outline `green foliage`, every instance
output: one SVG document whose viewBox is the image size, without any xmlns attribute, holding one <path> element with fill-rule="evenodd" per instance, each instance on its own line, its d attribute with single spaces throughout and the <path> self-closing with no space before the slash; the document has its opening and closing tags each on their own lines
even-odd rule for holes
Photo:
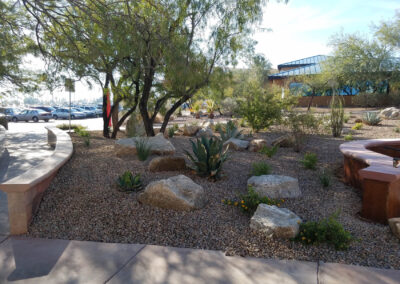
<svg viewBox="0 0 400 284">
<path fill-rule="evenodd" d="M 85 127 L 79 124 L 71 124 L 71 129 L 75 131 L 76 133 L 81 129 L 85 129 Z M 64 124 L 60 124 L 56 126 L 58 128 L 62 130 L 69 130 L 69 124 L 67 123 L 62 123 Z"/>
<path fill-rule="evenodd" d="M 271 147 L 265 146 L 262 147 L 259 152 L 266 155 L 270 158 L 274 156 L 279 148 L 279 145 L 275 145 Z"/>
<path fill-rule="evenodd" d="M 270 174 L 271 170 L 271 168 L 267 163 L 263 162 L 257 162 L 252 164 L 252 168 L 251 175 L 256 176 L 266 175 Z"/>
<path fill-rule="evenodd" d="M 357 123 L 350 129 L 355 130 L 361 130 L 363 126 L 363 123 Z"/>
<path fill-rule="evenodd" d="M 259 204 L 263 203 L 263 204 L 280 206 L 284 201 L 283 199 L 279 200 L 271 199 L 267 197 L 263 196 L 261 196 L 256 192 L 255 191 L 252 186 L 248 186 L 248 192 L 245 194 L 240 194 L 236 200 L 222 199 L 222 203 L 229 205 L 237 206 L 242 212 L 250 214 L 253 214 L 256 210 Z"/>
<path fill-rule="evenodd" d="M 306 169 L 308 169 L 315 170 L 317 165 L 318 159 L 316 154 L 314 153 L 306 153 L 304 156 L 303 160 L 301 160 L 301 162 Z"/>
<path fill-rule="evenodd" d="M 129 171 L 125 171 L 118 179 L 117 181 L 121 191 L 128 192 L 136 192 L 142 189 L 142 183 L 140 174 L 133 175 L 133 173 Z"/>
<path fill-rule="evenodd" d="M 203 135 L 200 139 L 196 139 L 196 143 L 192 140 L 190 140 L 192 148 L 193 155 L 186 151 L 185 152 L 194 165 L 193 169 L 197 172 L 198 175 L 203 176 L 209 177 L 215 180 L 220 178 L 223 164 L 228 158 L 227 149 L 224 150 L 223 143 L 221 140 L 214 137 L 208 138 Z"/>
<path fill-rule="evenodd" d="M 293 239 L 304 244 L 317 244 L 326 243 L 333 246 L 337 250 L 347 250 L 352 240 L 354 239 L 349 232 L 344 229 L 337 219 L 338 217 L 338 212 L 329 217 L 318 222 L 311 221 L 300 224 L 300 230 L 298 235 Z"/>
<path fill-rule="evenodd" d="M 324 188 L 329 187 L 331 183 L 331 177 L 330 173 L 326 170 L 324 168 L 323 172 L 322 170 L 319 176 L 319 179 L 321 183 Z"/>
<path fill-rule="evenodd" d="M 290 111 L 287 116 L 286 121 L 285 119 L 284 124 L 288 126 L 293 138 L 294 138 L 294 143 L 293 147 L 296 152 L 298 152 L 301 150 L 305 140 L 306 134 L 312 134 L 316 132 L 319 128 L 321 122 L 310 112 L 302 113 L 294 111 Z"/>
<path fill-rule="evenodd" d="M 246 83 L 246 93 L 244 97 L 239 102 L 239 113 L 249 124 L 255 132 L 257 132 L 263 129 L 266 129 L 281 118 L 281 112 L 284 107 L 284 103 L 280 99 L 280 94 L 276 91 L 269 89 L 264 89 L 255 79 Z"/>
<path fill-rule="evenodd" d="M 88 147 L 90 146 L 90 133 L 85 129 L 87 128 L 79 125 L 75 125 L 77 126 L 74 129 L 75 133 L 79 135 L 79 136 L 83 138 L 85 146 Z M 71 127 L 72 129 L 72 126 Z"/>
<path fill-rule="evenodd" d="M 171 127 L 169 128 L 168 129 L 168 137 L 171 138 L 174 136 L 176 130 L 175 127 Z"/>
<path fill-rule="evenodd" d="M 228 140 L 231 138 L 238 138 L 242 137 L 242 131 L 239 131 L 233 121 L 228 121 L 226 125 L 224 126 L 219 127 L 219 129 L 218 131 L 223 142 L 227 141 Z"/>
<path fill-rule="evenodd" d="M 363 122 L 368 125 L 372 126 L 376 126 L 380 124 L 382 120 L 377 112 L 367 112 L 363 114 Z"/>
<path fill-rule="evenodd" d="M 343 100 L 342 98 L 335 95 L 333 95 L 330 103 L 331 113 L 331 117 L 330 115 L 332 133 L 333 137 L 338 137 L 341 135 L 344 123 L 344 117 Z"/>
<path fill-rule="evenodd" d="M 395 127 L 393 131 L 397 133 L 400 133 L 400 127 Z"/>
<path fill-rule="evenodd" d="M 348 123 L 350 119 L 350 116 L 349 115 L 345 113 L 344 116 L 343 121 L 345 122 L 343 123 Z"/>
<path fill-rule="evenodd" d="M 149 156 L 151 152 L 151 147 L 148 143 L 148 140 L 144 138 L 138 138 L 135 140 L 135 144 L 138 157 L 140 161 L 146 161 Z"/>
<path fill-rule="evenodd" d="M 350 133 L 346 135 L 345 134 L 344 139 L 346 141 L 352 141 L 354 139 L 352 133 Z"/>
</svg>

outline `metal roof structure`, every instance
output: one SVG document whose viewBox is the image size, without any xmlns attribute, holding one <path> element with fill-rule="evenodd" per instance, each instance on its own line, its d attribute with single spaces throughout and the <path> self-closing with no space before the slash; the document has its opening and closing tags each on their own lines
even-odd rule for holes
<svg viewBox="0 0 400 284">
<path fill-rule="evenodd" d="M 284 71 L 274 74 L 268 76 L 269 79 L 276 79 L 289 77 L 293 76 L 306 75 L 319 74 L 321 71 L 321 65 L 320 63 L 326 60 L 328 56 L 322 55 L 314 56 L 289 62 L 278 65 L 278 69 L 289 67 L 293 67 L 293 69 Z"/>
</svg>

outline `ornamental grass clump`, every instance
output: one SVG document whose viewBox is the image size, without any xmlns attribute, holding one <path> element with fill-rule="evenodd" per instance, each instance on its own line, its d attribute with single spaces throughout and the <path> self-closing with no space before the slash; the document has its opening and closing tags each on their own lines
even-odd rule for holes
<svg viewBox="0 0 400 284">
<path fill-rule="evenodd" d="M 265 146 L 264 146 L 259 150 L 259 154 L 260 153 L 267 155 L 267 157 L 272 158 L 276 153 L 279 147 L 279 145 L 275 145 L 271 147 Z"/>
<path fill-rule="evenodd" d="M 142 161 L 146 161 L 148 158 L 151 152 L 151 145 L 148 144 L 148 140 L 144 138 L 140 138 L 135 140 L 135 144 L 138 157 L 139 160 Z"/>
<path fill-rule="evenodd" d="M 140 174 L 133 175 L 133 173 L 129 171 L 125 171 L 118 179 L 117 182 L 120 189 L 120 191 L 127 192 L 136 192 L 142 189 L 142 183 Z"/>
<path fill-rule="evenodd" d="M 318 159 L 316 154 L 314 153 L 306 153 L 304 156 L 303 160 L 301 160 L 301 162 L 306 169 L 308 169 L 315 170 L 317 165 Z"/>
<path fill-rule="evenodd" d="M 208 177 L 214 180 L 219 179 L 221 175 L 223 163 L 227 160 L 228 156 L 227 152 L 228 148 L 224 149 L 223 142 L 219 139 L 215 137 L 208 138 L 205 136 L 200 137 L 202 138 L 197 138 L 196 141 L 190 140 L 192 146 L 192 150 L 193 154 L 186 151 L 185 152 L 188 158 L 192 161 L 193 165 L 192 169 L 196 171 L 199 176 Z"/>
<path fill-rule="evenodd" d="M 252 164 L 252 168 L 251 175 L 256 176 L 267 175 L 271 173 L 271 166 L 264 162 L 257 162 Z"/>
<path fill-rule="evenodd" d="M 249 214 L 253 214 L 256 210 L 259 204 L 263 203 L 263 204 L 280 206 L 285 201 L 282 199 L 278 200 L 269 198 L 265 196 L 261 196 L 254 190 L 252 186 L 248 186 L 248 192 L 245 194 L 240 194 L 237 199 L 232 200 L 228 199 L 223 199 L 222 202 L 223 204 L 235 206 L 239 208 L 242 212 Z"/>
<path fill-rule="evenodd" d="M 329 172 L 328 171 L 324 169 L 325 170 L 322 170 L 319 176 L 319 179 L 323 187 L 326 188 L 330 186 L 331 182 L 331 176 Z"/>
<path fill-rule="evenodd" d="M 300 226 L 299 233 L 293 240 L 307 245 L 316 244 L 326 243 L 333 246 L 337 250 L 347 250 L 350 244 L 354 239 L 350 233 L 343 228 L 342 224 L 337 220 L 339 212 L 336 212 L 327 218 L 317 222 L 311 221 L 301 223 Z"/>
<path fill-rule="evenodd" d="M 75 129 L 75 133 L 76 133 L 81 137 L 83 138 L 85 146 L 88 147 L 90 146 L 90 133 L 83 127 L 78 127 L 76 128 Z"/>
</svg>

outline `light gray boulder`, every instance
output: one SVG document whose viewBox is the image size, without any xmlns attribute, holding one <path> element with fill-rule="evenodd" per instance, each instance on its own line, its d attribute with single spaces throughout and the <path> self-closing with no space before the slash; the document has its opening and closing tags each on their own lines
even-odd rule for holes
<svg viewBox="0 0 400 284">
<path fill-rule="evenodd" d="M 298 180 L 294 178 L 286 176 L 276 175 L 263 175 L 259 176 L 254 176 L 248 179 L 247 185 L 252 187 L 258 194 L 262 196 L 266 196 L 273 199 L 288 198 L 295 198 L 301 196 L 301 191 L 299 187 Z"/>
<path fill-rule="evenodd" d="M 400 217 L 398 217 L 394 218 L 388 219 L 388 223 L 391 229 L 391 230 L 396 237 L 400 239 Z"/>
<path fill-rule="evenodd" d="M 146 139 L 147 143 L 151 148 L 151 154 L 162 155 L 174 155 L 175 151 L 176 151 L 174 146 L 169 140 L 164 137 L 162 133 L 158 133 L 156 136 L 150 137 L 138 137 L 126 138 L 120 139 L 115 142 L 114 150 L 117 156 L 122 157 L 127 156 L 136 155 L 137 152 L 136 147 L 136 141 L 140 139 Z"/>
<path fill-rule="evenodd" d="M 208 127 L 206 128 L 202 128 L 197 132 L 196 136 L 199 137 L 205 136 L 206 137 L 212 137 L 214 135 L 212 129 Z"/>
<path fill-rule="evenodd" d="M 183 130 L 183 135 L 186 136 L 195 136 L 198 131 L 200 130 L 200 126 L 196 125 L 186 125 L 185 123 Z"/>
<path fill-rule="evenodd" d="M 170 178 L 151 182 L 139 196 L 139 201 L 144 204 L 162 208 L 180 211 L 189 211 L 202 208 L 205 204 L 205 192 L 202 186 L 195 183 L 189 178 L 183 175 L 179 175 Z"/>
<path fill-rule="evenodd" d="M 157 157 L 151 160 L 148 167 L 149 171 L 153 172 L 168 171 L 177 171 L 186 169 L 186 163 L 184 158 L 183 157 L 173 156 L 163 156 L 161 157 Z"/>
<path fill-rule="evenodd" d="M 262 148 L 267 146 L 267 141 L 263 139 L 254 139 L 250 141 L 249 146 L 249 151 L 254 152 L 259 152 Z"/>
<path fill-rule="evenodd" d="M 246 150 L 249 146 L 249 141 L 234 138 L 230 138 L 230 139 L 226 141 L 223 145 L 226 147 L 230 146 L 229 147 L 229 149 L 235 150 L 238 151 L 242 151 Z"/>
<path fill-rule="evenodd" d="M 388 107 L 390 108 L 385 108 L 385 109 L 381 111 L 379 115 L 384 118 L 387 119 L 399 119 L 400 117 L 400 110 L 394 107 Z"/>
<path fill-rule="evenodd" d="M 135 113 L 133 113 L 129 118 L 126 124 L 126 136 L 129 137 L 139 137 L 146 136 L 146 132 L 144 126 L 143 121 L 141 116 Z"/>
<path fill-rule="evenodd" d="M 250 221 L 250 228 L 254 230 L 258 231 L 264 234 L 268 237 L 274 236 L 278 238 L 294 238 L 299 232 L 299 224 L 301 223 L 301 219 L 298 216 L 288 209 L 284 208 L 279 208 L 275 205 L 259 204 L 255 213 Z"/>
</svg>

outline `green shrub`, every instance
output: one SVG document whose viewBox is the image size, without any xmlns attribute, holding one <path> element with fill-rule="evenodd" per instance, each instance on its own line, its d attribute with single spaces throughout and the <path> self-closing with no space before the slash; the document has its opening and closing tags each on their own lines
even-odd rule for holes
<svg viewBox="0 0 400 284">
<path fill-rule="evenodd" d="M 400 133 L 400 127 L 395 127 L 393 131 L 397 133 Z"/>
<path fill-rule="evenodd" d="M 263 204 L 280 206 L 284 201 L 283 199 L 279 200 L 271 199 L 270 198 L 261 196 L 256 192 L 254 190 L 250 185 L 248 188 L 248 192 L 245 194 L 240 194 L 237 200 L 222 199 L 222 203 L 229 205 L 237 206 L 241 211 L 249 214 L 253 214 L 256 210 L 259 204 L 263 203 Z"/>
<path fill-rule="evenodd" d="M 380 124 L 382 120 L 377 112 L 365 112 L 363 116 L 363 122 L 368 125 L 372 126 L 376 126 Z"/>
<path fill-rule="evenodd" d="M 300 113 L 295 111 L 290 111 L 287 116 L 286 121 L 285 119 L 284 124 L 288 126 L 293 138 L 294 138 L 293 142 L 293 148 L 297 153 L 301 150 L 305 141 L 306 134 L 312 134 L 318 131 L 321 121 L 316 118 L 311 112 L 304 113 Z"/>
<path fill-rule="evenodd" d="M 329 217 L 318 222 L 308 221 L 310 222 L 301 223 L 299 233 L 293 240 L 300 242 L 304 244 L 315 244 L 326 243 L 330 245 L 333 245 L 336 250 L 344 250 L 348 249 L 349 245 L 353 239 L 350 233 L 344 229 L 342 225 L 337 221 L 338 216 L 338 212 Z"/>
<path fill-rule="evenodd" d="M 78 135 L 84 139 L 84 143 L 86 147 L 89 147 L 90 145 L 90 134 L 86 129 L 85 127 L 79 126 L 74 129 L 74 130 Z"/>
<path fill-rule="evenodd" d="M 319 179 L 321 183 L 324 188 L 329 187 L 331 183 L 331 176 L 328 171 L 324 170 L 320 173 L 319 178 Z"/>
<path fill-rule="evenodd" d="M 252 164 L 252 169 L 251 173 L 253 176 L 257 176 L 266 175 L 270 174 L 271 170 L 271 168 L 267 163 L 263 162 L 257 162 Z"/>
<path fill-rule="evenodd" d="M 151 152 L 151 147 L 148 143 L 147 139 L 143 138 L 140 138 L 135 140 L 135 144 L 138 157 L 140 161 L 146 161 L 149 156 Z"/>
<path fill-rule="evenodd" d="M 357 123 L 351 128 L 354 130 L 361 130 L 363 126 L 363 123 Z"/>
<path fill-rule="evenodd" d="M 348 123 L 350 119 L 350 116 L 348 114 L 344 114 L 343 121 L 344 119 L 344 123 Z"/>
<path fill-rule="evenodd" d="M 198 138 L 196 139 L 196 143 L 192 140 L 190 140 L 192 148 L 193 155 L 186 151 L 185 152 L 188 157 L 194 164 L 193 169 L 201 176 L 207 176 L 215 180 L 216 179 L 220 178 L 221 173 L 223 164 L 228 158 L 227 149 L 224 150 L 223 143 L 221 140 L 214 137 L 208 138 L 203 135 L 200 139 Z"/>
<path fill-rule="evenodd" d="M 81 125 L 77 124 L 71 124 L 71 129 L 75 132 L 79 131 L 81 129 L 85 129 L 85 127 Z M 69 130 L 69 124 L 67 123 L 62 123 L 64 124 L 60 124 L 56 126 L 58 128 L 62 130 Z"/>
<path fill-rule="evenodd" d="M 171 138 L 174 136 L 176 130 L 172 127 L 171 127 L 169 128 L 168 129 L 168 137 Z"/>
<path fill-rule="evenodd" d="M 259 152 L 266 155 L 270 158 L 274 156 L 279 148 L 279 145 L 275 145 L 271 147 L 265 146 L 262 147 Z"/>
<path fill-rule="evenodd" d="M 138 191 L 143 188 L 142 187 L 142 183 L 140 174 L 133 175 L 131 171 L 125 171 L 118 179 L 117 181 L 121 191 L 127 192 Z"/>
<path fill-rule="evenodd" d="M 316 154 L 314 153 L 306 153 L 304 156 L 303 160 L 301 160 L 301 162 L 306 169 L 308 169 L 315 170 L 316 168 L 317 163 L 318 159 Z"/>
<path fill-rule="evenodd" d="M 231 138 L 236 138 L 238 139 L 242 137 L 242 131 L 239 131 L 233 121 L 228 121 L 226 125 L 219 128 L 220 130 L 218 131 L 223 142 L 224 142 L 230 139 Z"/>
<path fill-rule="evenodd" d="M 330 117 L 332 133 L 333 137 L 338 137 L 341 135 L 344 123 L 344 117 L 343 100 L 342 98 L 335 95 L 333 95 L 330 103 L 331 113 L 331 117 Z"/>
<path fill-rule="evenodd" d="M 346 141 L 352 141 L 353 140 L 353 136 L 352 133 L 350 133 L 346 135 L 345 134 L 344 139 Z"/>
</svg>

